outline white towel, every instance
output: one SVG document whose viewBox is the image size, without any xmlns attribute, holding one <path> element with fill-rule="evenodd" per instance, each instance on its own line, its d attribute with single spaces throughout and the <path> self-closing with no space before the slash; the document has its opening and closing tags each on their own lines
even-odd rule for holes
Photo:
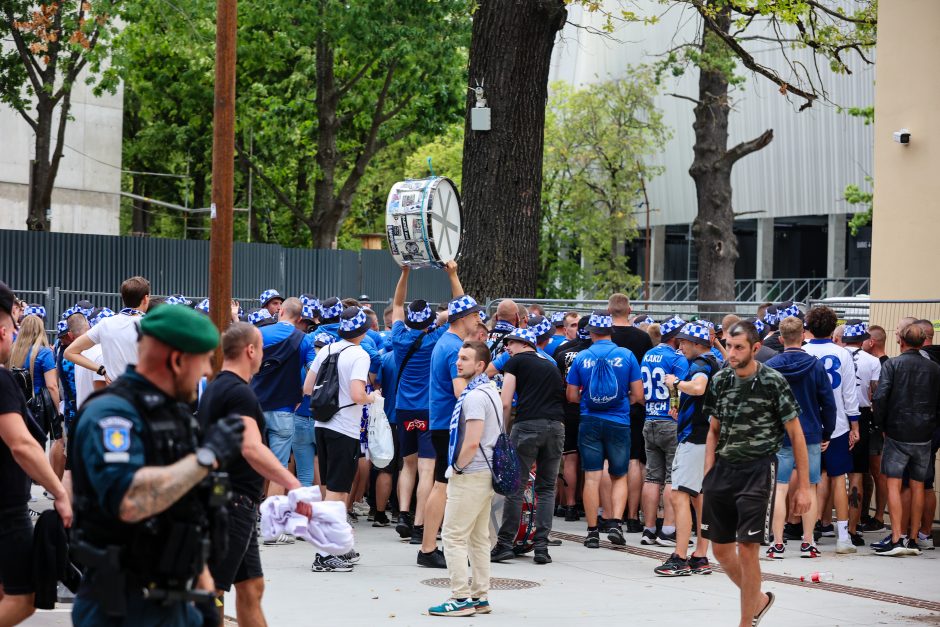
<svg viewBox="0 0 940 627">
<path fill-rule="evenodd" d="M 320 500 L 321 496 L 318 487 L 293 489 L 287 496 L 269 496 L 261 505 L 261 528 L 263 537 L 272 537 L 282 533 L 287 533 L 303 539 L 321 553 L 335 555 L 343 555 L 353 548 L 353 531 L 347 520 L 347 513 L 344 503 L 335 501 L 325 502 Z M 310 504 L 313 516 L 309 519 L 293 510 L 299 502 Z"/>
</svg>

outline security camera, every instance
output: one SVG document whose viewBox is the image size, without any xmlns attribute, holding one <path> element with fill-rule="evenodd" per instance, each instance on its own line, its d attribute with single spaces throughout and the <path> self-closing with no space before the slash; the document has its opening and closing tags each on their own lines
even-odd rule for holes
<svg viewBox="0 0 940 627">
<path fill-rule="evenodd" d="M 893 133 L 893 138 L 895 142 L 906 145 L 910 143 L 911 134 L 908 129 L 902 129 Z"/>
</svg>

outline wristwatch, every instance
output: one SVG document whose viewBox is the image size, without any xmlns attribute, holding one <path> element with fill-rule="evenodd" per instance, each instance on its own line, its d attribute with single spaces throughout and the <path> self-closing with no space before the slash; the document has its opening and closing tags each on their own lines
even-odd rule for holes
<svg viewBox="0 0 940 627">
<path fill-rule="evenodd" d="M 106 369 L 104 365 L 100 365 L 96 372 L 100 376 L 104 376 L 106 373 Z"/>
<path fill-rule="evenodd" d="M 201 466 L 211 470 L 215 467 L 217 461 L 216 454 L 210 449 L 205 447 L 201 447 L 196 450 L 196 455 L 197 463 Z"/>
</svg>

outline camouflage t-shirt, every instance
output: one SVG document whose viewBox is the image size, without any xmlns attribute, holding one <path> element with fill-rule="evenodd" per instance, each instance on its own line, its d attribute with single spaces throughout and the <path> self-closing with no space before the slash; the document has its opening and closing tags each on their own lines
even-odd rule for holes
<svg viewBox="0 0 940 627">
<path fill-rule="evenodd" d="M 719 439 L 716 453 L 724 460 L 736 463 L 749 461 L 775 454 L 780 448 L 785 434 L 784 423 L 798 417 L 798 405 L 785 378 L 772 368 L 758 364 L 758 371 L 753 377 L 745 378 L 737 377 L 731 368 L 721 369 L 712 379 L 706 391 L 702 412 L 720 421 Z"/>
</svg>

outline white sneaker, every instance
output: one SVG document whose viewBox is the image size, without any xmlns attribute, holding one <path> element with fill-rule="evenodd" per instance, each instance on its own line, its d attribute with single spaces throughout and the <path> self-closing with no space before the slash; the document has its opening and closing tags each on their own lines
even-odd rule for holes
<svg viewBox="0 0 940 627">
<path fill-rule="evenodd" d="M 933 550 L 935 549 L 933 537 L 922 538 L 918 536 L 916 542 L 917 548 L 922 551 L 927 550 Z"/>
<path fill-rule="evenodd" d="M 835 552 L 838 554 L 853 554 L 857 553 L 857 549 L 852 543 L 850 539 L 845 540 L 837 540 L 836 544 L 836 548 Z"/>
<path fill-rule="evenodd" d="M 262 543 L 266 546 L 291 545 L 295 543 L 295 538 L 292 534 L 282 533 L 276 536 L 268 538 L 263 538 Z"/>
<path fill-rule="evenodd" d="M 354 503 L 351 510 L 359 516 L 367 516 L 369 513 L 371 508 L 370 507 L 364 498 Z"/>
</svg>

